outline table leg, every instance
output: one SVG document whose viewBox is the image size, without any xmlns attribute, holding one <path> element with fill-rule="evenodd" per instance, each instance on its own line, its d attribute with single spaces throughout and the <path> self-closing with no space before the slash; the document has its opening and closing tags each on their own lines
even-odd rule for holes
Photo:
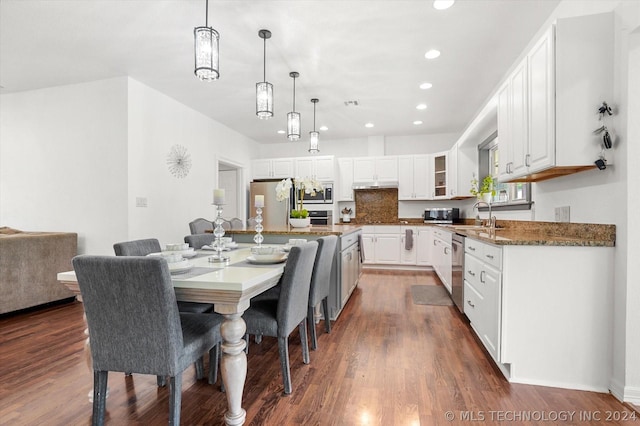
<svg viewBox="0 0 640 426">
<path fill-rule="evenodd" d="M 225 414 L 225 419 L 226 425 L 240 425 L 244 424 L 246 416 L 246 412 L 241 406 L 244 387 L 247 371 L 247 359 L 244 350 L 246 343 L 243 338 L 246 331 L 246 325 L 242 317 L 242 312 L 237 313 L 224 314 L 224 320 L 221 326 L 221 334 L 223 339 L 222 348 L 221 372 L 225 387 L 228 405 L 228 410 Z"/>
</svg>

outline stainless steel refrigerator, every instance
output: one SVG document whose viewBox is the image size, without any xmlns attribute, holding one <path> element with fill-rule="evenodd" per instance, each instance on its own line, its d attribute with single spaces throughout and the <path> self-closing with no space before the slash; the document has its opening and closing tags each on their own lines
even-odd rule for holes
<svg viewBox="0 0 640 426">
<path fill-rule="evenodd" d="M 288 225 L 288 219 L 289 215 L 291 198 L 280 202 L 276 198 L 276 187 L 280 180 L 274 181 L 259 181 L 250 183 L 250 190 L 249 207 L 250 205 L 249 217 L 255 217 L 256 213 L 255 206 L 255 195 L 264 195 L 264 206 L 262 210 L 263 226 L 265 230 L 276 229 L 284 227 Z"/>
</svg>

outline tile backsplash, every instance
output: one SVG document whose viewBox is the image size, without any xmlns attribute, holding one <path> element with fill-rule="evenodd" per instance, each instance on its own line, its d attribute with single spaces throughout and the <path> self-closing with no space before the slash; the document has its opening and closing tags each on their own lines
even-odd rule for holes
<svg viewBox="0 0 640 426">
<path fill-rule="evenodd" d="M 386 188 L 384 189 L 365 189 L 355 190 L 356 217 L 357 223 L 390 223 L 398 221 L 398 188 Z"/>
</svg>

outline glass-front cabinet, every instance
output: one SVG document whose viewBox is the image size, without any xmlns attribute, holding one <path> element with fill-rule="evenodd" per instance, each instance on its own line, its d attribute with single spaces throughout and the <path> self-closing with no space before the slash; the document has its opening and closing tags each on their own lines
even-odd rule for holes
<svg viewBox="0 0 640 426">
<path fill-rule="evenodd" d="M 443 152 L 441 153 L 433 154 L 432 159 L 433 182 L 432 195 L 432 199 L 449 198 L 448 191 L 447 166 L 447 162 L 448 152 Z"/>
</svg>

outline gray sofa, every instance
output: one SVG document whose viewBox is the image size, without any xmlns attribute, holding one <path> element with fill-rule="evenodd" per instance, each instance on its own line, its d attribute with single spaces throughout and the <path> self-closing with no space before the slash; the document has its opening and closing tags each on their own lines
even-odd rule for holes
<svg viewBox="0 0 640 426">
<path fill-rule="evenodd" d="M 65 288 L 63 284 L 57 281 L 57 272 L 73 270 L 71 260 L 77 253 L 77 233 L 47 232 L 25 232 L 5 227 L 0 227 L 0 314 L 6 313 L 68 298 L 72 298 L 74 294 Z"/>
</svg>

